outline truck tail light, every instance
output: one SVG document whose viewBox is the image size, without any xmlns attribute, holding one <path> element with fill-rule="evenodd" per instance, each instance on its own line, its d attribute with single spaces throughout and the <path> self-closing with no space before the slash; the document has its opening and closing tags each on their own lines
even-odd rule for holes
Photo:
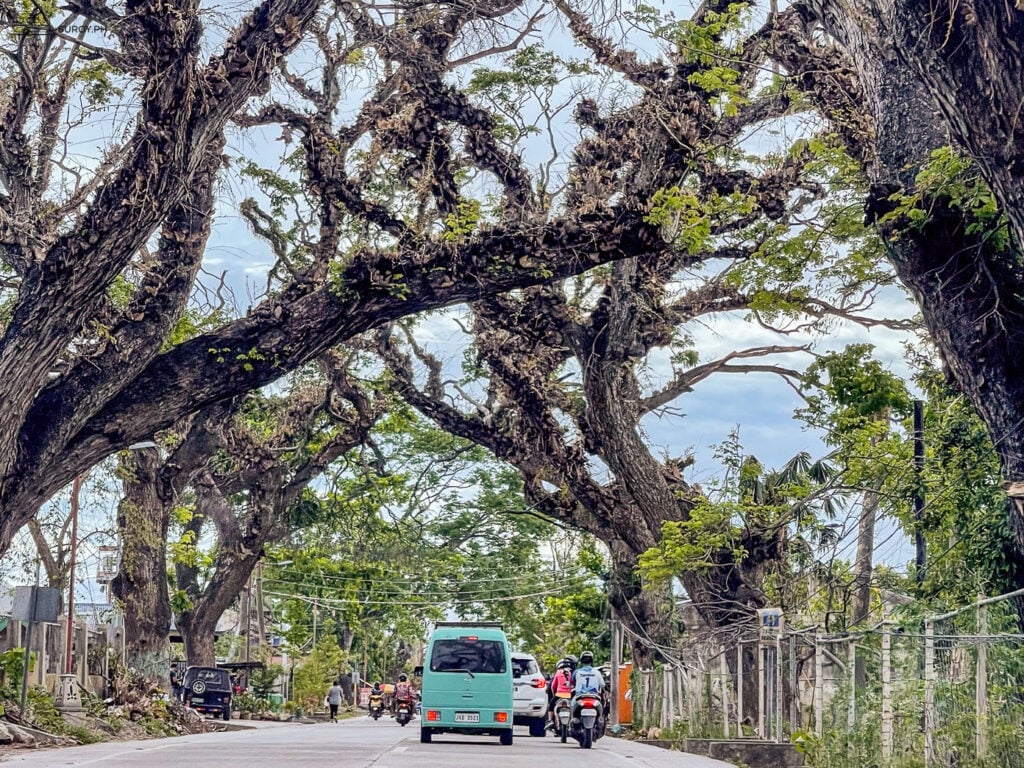
<svg viewBox="0 0 1024 768">
<path fill-rule="evenodd" d="M 499 712 L 494 712 L 494 720 L 497 722 L 504 723 L 508 721 L 508 713 L 503 711 Z"/>
</svg>

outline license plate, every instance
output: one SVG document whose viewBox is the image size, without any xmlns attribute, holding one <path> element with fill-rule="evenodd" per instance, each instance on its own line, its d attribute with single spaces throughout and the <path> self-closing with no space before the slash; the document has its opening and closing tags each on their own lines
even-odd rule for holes
<svg viewBox="0 0 1024 768">
<path fill-rule="evenodd" d="M 460 723 L 477 723 L 480 721 L 480 717 L 479 713 L 456 713 L 454 719 L 455 722 Z"/>
<path fill-rule="evenodd" d="M 204 699 L 202 698 L 192 698 L 192 702 L 196 704 L 200 704 L 204 703 Z"/>
</svg>

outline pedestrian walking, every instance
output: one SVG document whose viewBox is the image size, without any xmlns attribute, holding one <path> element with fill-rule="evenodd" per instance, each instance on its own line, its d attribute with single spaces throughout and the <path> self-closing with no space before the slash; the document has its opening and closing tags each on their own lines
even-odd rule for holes
<svg viewBox="0 0 1024 768">
<path fill-rule="evenodd" d="M 172 667 L 170 677 L 173 699 L 180 702 L 182 699 L 183 686 L 182 685 L 182 674 L 180 669 L 176 667 Z"/>
<path fill-rule="evenodd" d="M 337 722 L 337 715 L 339 707 L 341 703 L 342 695 L 342 689 L 340 685 L 340 681 L 336 680 L 327 693 L 327 702 L 329 706 L 331 722 Z"/>
</svg>

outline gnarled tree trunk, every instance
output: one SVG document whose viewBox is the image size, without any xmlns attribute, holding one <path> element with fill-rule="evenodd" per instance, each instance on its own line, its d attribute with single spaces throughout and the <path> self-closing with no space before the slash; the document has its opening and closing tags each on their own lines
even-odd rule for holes
<svg viewBox="0 0 1024 768">
<path fill-rule="evenodd" d="M 677 617 L 670 589 L 665 585 L 653 588 L 649 585 L 644 585 L 636 573 L 638 554 L 623 542 L 614 540 L 609 543 L 612 559 L 612 571 L 609 583 L 609 601 L 615 617 L 626 630 L 626 639 L 636 669 L 651 669 L 654 662 L 663 658 L 663 652 L 672 648 L 678 636 Z"/>
<path fill-rule="evenodd" d="M 191 611 L 184 611 L 176 617 L 176 625 L 182 636 L 187 664 L 191 666 L 216 666 L 215 637 L 216 626 L 220 617 L 209 611 L 205 611 L 198 613 Z"/>
<path fill-rule="evenodd" d="M 1008 482 L 1011 498 L 1009 515 L 1016 540 L 1016 579 L 1024 587 L 1024 492 L 1024 446 L 1024 273 L 1019 266 L 1020 243 L 1024 242 L 1024 208 L 1020 205 L 1024 163 L 1021 120 L 1016 119 L 1023 99 L 1019 48 L 1024 12 L 1003 3 L 926 3 L 919 0 L 853 2 L 849 0 L 806 0 L 802 3 L 840 43 L 853 65 L 862 92 L 856 97 L 874 120 L 874 137 L 852 153 L 867 158 L 866 168 L 872 188 L 866 212 L 890 243 L 886 251 L 899 277 L 921 307 L 924 322 L 958 388 L 968 396 L 988 428 Z M 887 217 L 896 207 L 892 194 L 917 192 L 916 175 L 934 150 L 950 144 L 950 129 L 978 163 L 1009 221 L 1015 243 L 1000 250 L 998 239 L 976 229 L 966 213 L 943 199 L 923 199 L 928 215 L 925 221 L 912 225 L 898 217 Z M 1018 612 L 1024 625 L 1024 604 Z"/>
<path fill-rule="evenodd" d="M 156 447 L 132 452 L 132 457 L 124 463 L 124 495 L 118 507 L 117 516 L 122 548 L 120 570 L 111 585 L 112 593 L 120 603 L 124 618 L 127 663 L 143 676 L 165 688 L 169 686 L 169 634 L 171 615 L 168 587 L 166 545 L 170 513 L 174 498 L 169 485 L 160 478 L 160 459 Z"/>
</svg>

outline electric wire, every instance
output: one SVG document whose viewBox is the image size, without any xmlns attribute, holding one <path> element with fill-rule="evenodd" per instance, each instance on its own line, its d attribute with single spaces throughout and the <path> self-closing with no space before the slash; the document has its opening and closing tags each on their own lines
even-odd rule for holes
<svg viewBox="0 0 1024 768">
<path fill-rule="evenodd" d="M 423 607 L 433 604 L 428 602 L 381 600 L 366 600 L 355 598 L 350 600 L 322 597 L 312 597 L 291 593 L 265 591 L 264 594 L 285 598 L 296 599 L 313 605 L 334 605 L 341 607 L 350 608 L 353 603 L 361 605 L 376 605 L 402 607 Z M 560 589 L 542 590 L 534 592 L 514 595 L 503 595 L 474 599 L 445 601 L 444 606 L 467 605 L 475 605 L 502 602 L 508 602 L 537 597 L 563 594 L 567 591 L 568 587 Z"/>
</svg>

